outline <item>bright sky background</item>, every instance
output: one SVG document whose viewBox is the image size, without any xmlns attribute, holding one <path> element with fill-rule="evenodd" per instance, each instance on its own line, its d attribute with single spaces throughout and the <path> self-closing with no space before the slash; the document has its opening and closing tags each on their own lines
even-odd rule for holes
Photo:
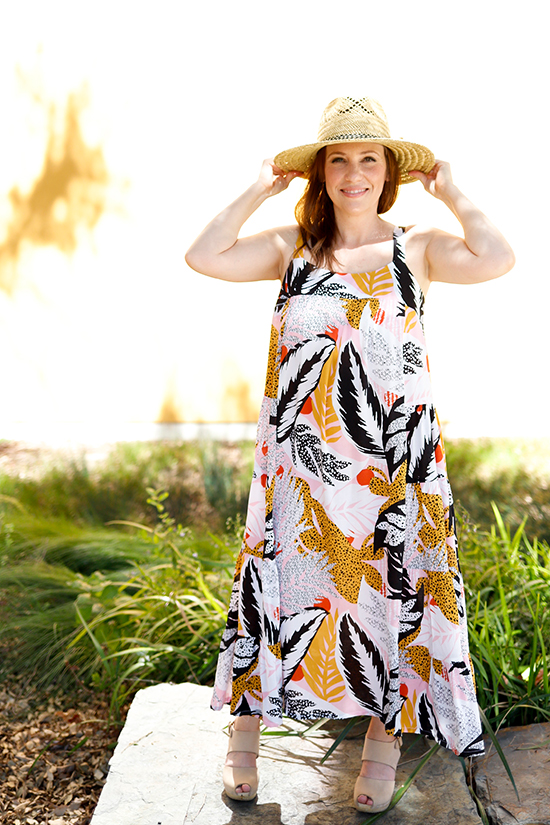
<svg viewBox="0 0 550 825">
<path fill-rule="evenodd" d="M 108 212 L 70 260 L 54 249 L 26 249 L 21 262 L 19 287 L 11 298 L 0 295 L 0 375 L 4 391 L 0 422 L 109 422 L 156 421 L 163 401 L 170 397 L 186 420 L 235 420 L 258 409 L 264 379 L 270 319 L 278 284 L 234 285 L 206 279 L 185 267 L 183 253 L 204 225 L 256 178 L 262 158 L 315 139 L 322 109 L 340 94 L 375 96 L 383 102 L 393 134 L 430 145 L 436 156 L 451 161 L 455 181 L 509 238 L 518 258 L 514 271 L 500 280 L 473 287 L 433 285 L 426 306 L 426 327 L 436 404 L 449 436 L 547 436 L 550 386 L 546 364 L 550 272 L 544 249 L 549 216 L 546 187 L 547 83 L 547 7 L 533 0 L 514 5 L 500 2 L 342 2 L 327 4 L 284 0 L 269 5 L 251 1 L 192 3 L 187 0 L 28 2 L 6 4 L 0 36 L 0 148 L 0 234 L 10 214 L 7 192 L 14 186 L 27 190 L 41 169 L 45 144 L 45 116 L 28 89 L 62 105 L 69 94 L 87 84 L 90 102 L 83 123 L 88 144 L 101 144 L 113 181 Z M 456 232 L 456 220 L 417 183 L 405 187 L 389 217 L 397 224 L 428 222 Z M 301 184 L 296 181 L 286 193 L 266 203 L 250 221 L 247 232 L 291 221 Z"/>
</svg>

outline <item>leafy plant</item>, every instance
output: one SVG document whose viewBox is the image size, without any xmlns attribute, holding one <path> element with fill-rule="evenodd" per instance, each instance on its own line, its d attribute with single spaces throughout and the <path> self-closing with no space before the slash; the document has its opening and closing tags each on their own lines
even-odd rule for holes
<svg viewBox="0 0 550 825">
<path fill-rule="evenodd" d="M 546 543 L 527 539 L 522 524 L 514 533 L 504 522 L 497 507 L 493 505 L 495 523 L 487 534 L 478 531 L 467 522 L 462 522 L 461 541 L 468 607 L 470 650 L 476 673 L 479 702 L 491 724 L 497 728 L 548 720 L 550 716 L 549 667 L 548 651 L 550 647 L 550 548 Z"/>
<path fill-rule="evenodd" d="M 140 548 L 148 547 L 146 560 L 126 556 L 123 569 L 82 573 L 43 561 L 23 562 L 0 570 L 0 587 L 7 596 L 13 613 L 0 630 L 0 638 L 10 645 L 10 667 L 44 685 L 67 678 L 110 691 L 115 713 L 127 696 L 144 683 L 166 681 L 191 681 L 206 683 L 213 678 L 220 635 L 225 620 L 234 556 L 242 535 L 242 528 L 237 521 L 222 538 L 211 535 L 198 536 L 176 523 L 165 508 L 166 493 L 149 489 L 149 502 L 158 515 L 156 526 L 134 525 Z M 108 537 L 116 531 L 104 531 Z"/>
</svg>

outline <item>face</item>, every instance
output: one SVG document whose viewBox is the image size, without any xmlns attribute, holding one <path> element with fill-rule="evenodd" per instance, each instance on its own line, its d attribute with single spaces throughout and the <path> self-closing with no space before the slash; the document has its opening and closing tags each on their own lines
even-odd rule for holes
<svg viewBox="0 0 550 825">
<path fill-rule="evenodd" d="M 325 161 L 325 179 L 326 191 L 336 210 L 354 213 L 370 208 L 376 209 L 384 184 L 388 176 L 384 147 L 376 143 L 358 143 L 337 144 L 327 147 Z"/>
</svg>

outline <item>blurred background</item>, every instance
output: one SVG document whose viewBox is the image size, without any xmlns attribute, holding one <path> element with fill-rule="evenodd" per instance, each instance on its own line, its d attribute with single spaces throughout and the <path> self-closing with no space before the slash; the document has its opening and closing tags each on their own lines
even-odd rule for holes
<svg viewBox="0 0 550 825">
<path fill-rule="evenodd" d="M 543 365 L 550 286 L 541 242 L 549 215 L 538 151 L 548 115 L 541 103 L 544 46 L 534 2 L 512 9 L 493 2 L 365 4 L 345 1 L 336 7 L 284 0 L 273 7 L 252 2 L 193 4 L 180 1 L 20 2 L 5 9 L 0 41 L 0 147 L 0 378 L 3 390 L 0 411 L 0 437 L 11 439 L 105 441 L 198 433 L 195 422 L 255 422 L 262 394 L 271 314 L 277 291 L 277 283 L 235 285 L 207 279 L 186 268 L 183 252 L 206 223 L 256 178 L 262 158 L 315 138 L 321 111 L 337 94 L 369 94 L 383 100 L 393 134 L 422 142 L 452 163 L 455 181 L 508 237 L 518 257 L 515 270 L 501 279 L 471 288 L 434 284 L 426 305 L 426 327 L 436 403 L 448 436 L 544 437 L 550 390 Z M 456 232 L 460 228 L 445 208 L 415 184 L 404 187 L 389 217 L 397 224 L 428 222 Z M 291 221 L 302 183 L 296 180 L 287 192 L 264 205 L 249 222 L 246 232 Z M 253 425 L 235 432 L 253 436 Z"/>
</svg>

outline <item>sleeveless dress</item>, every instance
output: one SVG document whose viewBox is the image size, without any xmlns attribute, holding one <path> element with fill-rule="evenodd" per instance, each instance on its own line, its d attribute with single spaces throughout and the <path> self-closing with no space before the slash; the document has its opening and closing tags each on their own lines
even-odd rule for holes
<svg viewBox="0 0 550 825">
<path fill-rule="evenodd" d="M 376 715 L 391 734 L 422 733 L 461 756 L 483 753 L 473 670 L 469 653 L 463 584 L 457 554 L 454 514 L 439 423 L 433 405 L 422 321 L 424 293 L 405 263 L 403 228 L 394 231 L 394 260 L 374 273 L 337 273 L 312 265 L 296 250 L 285 274 L 273 317 L 265 393 L 259 420 L 254 467 L 244 539 L 237 563 L 226 628 L 221 643 L 212 706 L 217 711 L 228 702 L 233 715 L 259 714 L 268 727 L 281 724 L 283 714 L 301 720 Z"/>
</svg>

